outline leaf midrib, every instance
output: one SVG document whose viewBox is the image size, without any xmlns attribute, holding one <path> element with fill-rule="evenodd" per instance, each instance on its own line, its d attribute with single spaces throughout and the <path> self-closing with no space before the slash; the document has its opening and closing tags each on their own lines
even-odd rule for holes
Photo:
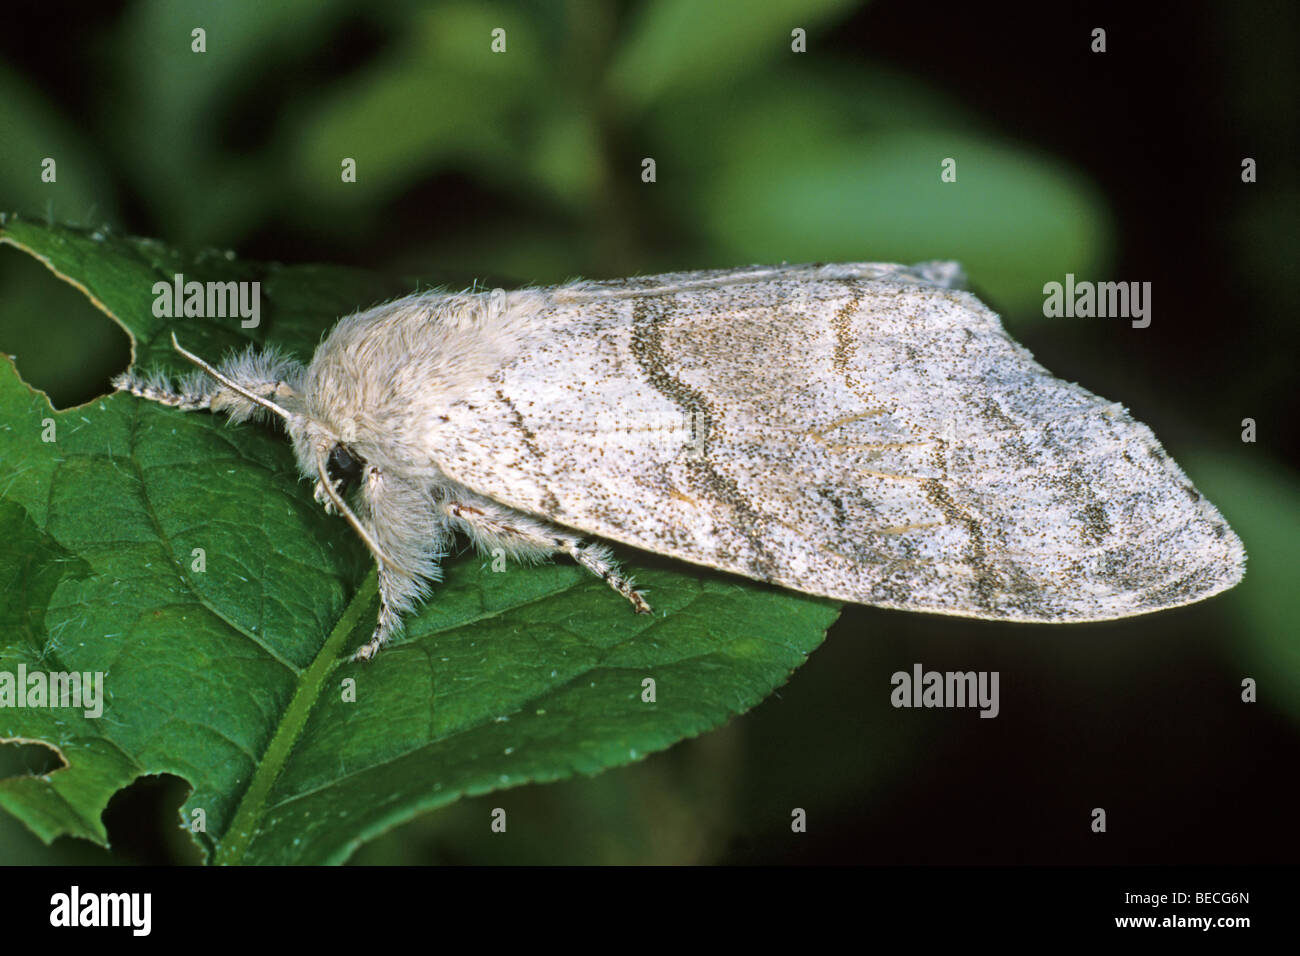
<svg viewBox="0 0 1300 956">
<path fill-rule="evenodd" d="M 329 676 L 341 663 L 340 650 L 377 593 L 377 574 L 372 569 L 309 666 L 298 678 L 297 688 L 272 739 L 254 770 L 251 780 L 224 834 L 213 859 L 214 865 L 240 864 L 248 847 L 255 835 L 268 797 L 316 703 Z"/>
</svg>

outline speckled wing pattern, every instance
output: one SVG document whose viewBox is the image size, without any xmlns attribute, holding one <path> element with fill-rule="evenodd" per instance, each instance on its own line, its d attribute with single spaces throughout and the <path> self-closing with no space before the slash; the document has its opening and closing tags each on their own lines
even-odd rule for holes
<svg viewBox="0 0 1300 956">
<path fill-rule="evenodd" d="M 855 264 L 683 273 L 542 289 L 547 304 L 518 330 L 523 347 L 498 373 L 451 409 L 438 459 L 448 476 L 504 504 L 613 541 L 810 593 L 880 606 L 992 619 L 1067 622 L 1120 618 L 1201 600 L 1238 582 L 1246 559 L 1239 539 L 1144 426 L 1119 406 L 1052 375 L 1006 334 L 998 317 L 968 292 L 958 290 L 960 268 L 948 262 L 914 266 Z"/>
</svg>

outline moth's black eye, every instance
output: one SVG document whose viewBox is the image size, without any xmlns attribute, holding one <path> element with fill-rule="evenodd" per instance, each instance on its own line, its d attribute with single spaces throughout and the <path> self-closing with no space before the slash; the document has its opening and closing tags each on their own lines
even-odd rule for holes
<svg viewBox="0 0 1300 956">
<path fill-rule="evenodd" d="M 331 479 L 337 487 L 346 490 L 360 479 L 361 474 L 364 463 L 353 455 L 341 444 L 337 444 L 333 447 L 327 462 L 327 467 Z"/>
</svg>

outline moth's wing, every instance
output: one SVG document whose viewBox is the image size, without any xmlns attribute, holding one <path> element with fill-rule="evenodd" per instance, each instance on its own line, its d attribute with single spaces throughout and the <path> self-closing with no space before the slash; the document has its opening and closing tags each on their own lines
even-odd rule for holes
<svg viewBox="0 0 1300 956">
<path fill-rule="evenodd" d="M 534 323 L 528 347 L 470 399 L 455 406 L 440 436 L 439 461 L 452 478 L 498 501 L 604 538 L 811 593 L 882 606 L 1007 620 L 1080 621 L 1120 617 L 1196 601 L 1233 585 L 1243 573 L 1245 555 L 1237 536 L 1144 427 L 1120 407 L 1050 374 L 1004 332 L 998 317 L 971 295 L 938 285 L 959 274 L 849 265 L 670 276 L 556 289 Z"/>
</svg>

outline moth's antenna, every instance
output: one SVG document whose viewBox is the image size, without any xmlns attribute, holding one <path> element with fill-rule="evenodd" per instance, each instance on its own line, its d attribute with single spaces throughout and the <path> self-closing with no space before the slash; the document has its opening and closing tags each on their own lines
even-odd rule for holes
<svg viewBox="0 0 1300 956">
<path fill-rule="evenodd" d="M 254 393 L 236 383 L 199 357 L 180 346 L 173 331 L 170 338 L 174 347 L 180 354 L 226 387 L 287 420 L 293 419 L 291 413 L 278 404 Z"/>
<path fill-rule="evenodd" d="M 380 562 L 396 573 L 401 573 L 401 569 L 396 566 L 380 548 L 334 488 L 333 483 L 329 476 L 324 450 L 318 446 L 315 453 L 319 481 L 333 504 L 348 522 Z"/>
</svg>

